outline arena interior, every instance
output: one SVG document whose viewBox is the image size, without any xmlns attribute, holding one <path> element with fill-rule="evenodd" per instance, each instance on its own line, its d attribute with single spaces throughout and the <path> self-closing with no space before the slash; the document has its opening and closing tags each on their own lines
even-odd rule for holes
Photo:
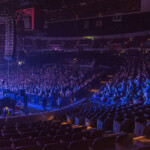
<svg viewBox="0 0 150 150">
<path fill-rule="evenodd" d="M 0 0 L 0 150 L 150 150 L 150 0 Z"/>
</svg>

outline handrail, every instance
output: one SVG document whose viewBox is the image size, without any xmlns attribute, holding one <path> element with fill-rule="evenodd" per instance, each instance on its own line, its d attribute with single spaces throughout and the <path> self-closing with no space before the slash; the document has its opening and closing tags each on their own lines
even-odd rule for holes
<svg viewBox="0 0 150 150">
<path fill-rule="evenodd" d="M 150 34 L 150 30 L 146 30 L 148 31 L 137 32 L 129 33 L 118 34 L 108 35 L 97 36 L 93 36 L 95 40 L 96 39 L 114 39 L 123 38 L 121 39 L 132 37 L 141 36 L 145 36 Z M 63 41 L 61 40 L 65 41 L 66 39 L 66 41 L 77 40 L 84 40 L 84 37 L 46 37 L 30 36 L 25 36 L 26 39 L 37 40 L 54 40 Z"/>
</svg>

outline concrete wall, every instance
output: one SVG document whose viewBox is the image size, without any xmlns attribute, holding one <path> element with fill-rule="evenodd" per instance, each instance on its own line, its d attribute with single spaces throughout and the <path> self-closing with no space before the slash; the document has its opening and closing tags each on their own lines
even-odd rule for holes
<svg viewBox="0 0 150 150">
<path fill-rule="evenodd" d="M 141 0 L 141 11 L 150 11 L 150 0 Z"/>
</svg>

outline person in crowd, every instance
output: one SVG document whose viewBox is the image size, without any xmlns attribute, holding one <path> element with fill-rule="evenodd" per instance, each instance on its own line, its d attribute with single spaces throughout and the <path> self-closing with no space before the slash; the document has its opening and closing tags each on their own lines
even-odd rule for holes
<svg viewBox="0 0 150 150">
<path fill-rule="evenodd" d="M 23 111 L 24 105 L 24 104 L 20 99 L 16 104 L 16 110 L 20 110 Z"/>
<path fill-rule="evenodd" d="M 47 99 L 46 94 L 43 98 L 43 111 L 46 111 L 47 109 Z"/>
<path fill-rule="evenodd" d="M 123 105 L 126 104 L 133 104 L 142 103 L 142 101 L 145 105 L 149 105 L 150 103 L 150 78 L 148 74 L 149 71 L 148 64 L 149 61 L 147 56 L 141 53 L 137 53 L 137 55 L 131 56 L 133 55 L 129 55 L 125 57 L 125 64 L 122 66 L 121 66 L 119 71 L 114 75 L 113 79 L 109 80 L 107 84 L 103 87 L 101 87 L 99 91 L 93 95 L 93 99 L 100 100 L 98 101 L 104 102 L 110 105 L 119 104 Z"/>
<path fill-rule="evenodd" d="M 2 116 L 6 116 L 11 114 L 13 110 L 10 108 L 6 106 L 6 107 L 3 108 Z"/>
</svg>

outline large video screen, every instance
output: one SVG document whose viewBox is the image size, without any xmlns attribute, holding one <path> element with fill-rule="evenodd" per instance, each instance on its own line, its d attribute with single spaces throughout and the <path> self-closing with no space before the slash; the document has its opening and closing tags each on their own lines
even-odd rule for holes
<svg viewBox="0 0 150 150">
<path fill-rule="evenodd" d="M 30 16 L 24 16 L 23 19 L 24 25 L 24 29 L 32 29 L 32 17 Z"/>
<path fill-rule="evenodd" d="M 33 8 L 29 8 L 27 9 L 18 10 L 16 11 L 17 15 L 17 22 L 21 21 L 22 23 L 23 21 L 24 29 L 25 30 L 34 30 L 34 24 L 35 20 L 34 22 L 35 16 L 35 9 Z"/>
</svg>

